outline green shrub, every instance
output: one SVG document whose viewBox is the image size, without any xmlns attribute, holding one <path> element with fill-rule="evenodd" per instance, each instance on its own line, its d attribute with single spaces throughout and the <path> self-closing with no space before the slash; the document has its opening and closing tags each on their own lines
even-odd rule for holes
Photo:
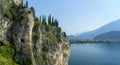
<svg viewBox="0 0 120 65">
<path fill-rule="evenodd" d="M 11 19 L 12 17 L 11 13 L 9 13 L 11 12 L 7 10 L 4 15 L 6 17 Z"/>
<path fill-rule="evenodd" d="M 49 49 L 48 46 L 43 46 L 42 50 L 45 52 L 48 52 Z"/>
<path fill-rule="evenodd" d="M 35 17 L 34 21 L 39 21 L 38 17 Z"/>
<path fill-rule="evenodd" d="M 2 25 L 2 22 L 0 20 L 0 25 Z"/>
<path fill-rule="evenodd" d="M 40 40 L 40 34 L 36 33 L 34 33 L 34 38 L 38 40 L 39 38 Z"/>
<path fill-rule="evenodd" d="M 18 64 L 14 62 L 16 61 L 13 61 L 11 57 L 5 57 L 0 54 L 0 65 L 18 65 Z"/>
<path fill-rule="evenodd" d="M 50 40 L 55 43 L 59 41 L 58 40 L 56 36 L 51 32 L 47 32 L 47 38 L 48 36 Z"/>
<path fill-rule="evenodd" d="M 0 10 L 0 15 L 3 15 L 2 10 Z"/>
<path fill-rule="evenodd" d="M 45 27 L 46 31 L 50 31 L 51 26 L 50 25 L 46 25 Z"/>
<path fill-rule="evenodd" d="M 63 37 L 67 37 L 66 33 L 64 31 L 63 33 Z"/>
<path fill-rule="evenodd" d="M 48 54 L 47 53 L 43 53 L 43 57 L 42 55 L 44 61 L 47 62 L 48 58 Z"/>
<path fill-rule="evenodd" d="M 23 65 L 32 65 L 32 61 L 31 63 L 32 60 L 27 58 L 26 60 L 24 57 L 23 61 Z"/>
<path fill-rule="evenodd" d="M 14 47 L 8 43 L 5 44 L 8 44 L 4 46 L 0 46 L 0 65 L 18 65 L 13 59 L 14 55 L 13 57 L 14 53 Z"/>
</svg>

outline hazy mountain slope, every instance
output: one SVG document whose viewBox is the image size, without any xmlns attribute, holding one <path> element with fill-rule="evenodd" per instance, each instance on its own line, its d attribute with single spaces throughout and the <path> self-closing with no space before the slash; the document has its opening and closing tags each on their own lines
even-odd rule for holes
<svg viewBox="0 0 120 65">
<path fill-rule="evenodd" d="M 109 32 L 102 34 L 99 35 L 94 38 L 96 40 L 120 40 L 120 31 L 113 31 Z"/>
<path fill-rule="evenodd" d="M 95 30 L 88 32 L 86 32 L 77 36 L 77 39 L 92 39 L 98 35 L 108 32 L 113 31 L 120 31 L 120 19 L 115 21 L 114 21 L 99 28 Z"/>
<path fill-rule="evenodd" d="M 76 36 L 72 35 L 68 35 L 67 37 L 71 40 L 77 39 Z"/>
</svg>

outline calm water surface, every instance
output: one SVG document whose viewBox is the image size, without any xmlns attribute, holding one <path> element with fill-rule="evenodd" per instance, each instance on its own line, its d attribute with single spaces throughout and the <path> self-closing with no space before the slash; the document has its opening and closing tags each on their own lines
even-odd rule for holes
<svg viewBox="0 0 120 65">
<path fill-rule="evenodd" d="M 71 44 L 71 54 L 69 60 L 69 65 L 120 65 L 120 42 L 119 44 L 115 43 L 111 44 L 99 43 L 101 44 L 94 44 L 88 43 L 86 44 Z"/>
</svg>

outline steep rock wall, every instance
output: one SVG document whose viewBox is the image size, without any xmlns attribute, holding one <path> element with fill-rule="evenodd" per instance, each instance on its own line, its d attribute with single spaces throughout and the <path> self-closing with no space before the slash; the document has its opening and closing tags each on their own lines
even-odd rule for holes
<svg viewBox="0 0 120 65">
<path fill-rule="evenodd" d="M 4 12 L 2 15 L 1 13 L 0 20 L 1 24 L 0 27 L 0 41 L 8 41 L 12 42 L 13 45 L 15 45 L 14 60 L 20 65 L 68 65 L 68 60 L 70 53 L 70 47 L 69 40 L 61 33 L 63 32 L 58 32 L 59 27 L 54 26 L 44 25 L 38 21 L 37 22 L 34 18 L 34 15 L 32 11 L 27 7 L 26 9 L 25 7 L 23 8 L 19 7 L 22 9 L 17 10 L 16 13 L 17 14 L 15 18 L 13 14 L 11 17 L 8 17 L 4 16 Z M 46 31 L 47 26 L 48 27 L 51 29 L 48 31 Z M 55 37 L 58 36 L 59 36 L 59 38 Z M 3 9 L 2 12 L 4 11 Z M 5 9 L 7 9 L 6 7 Z"/>
<path fill-rule="evenodd" d="M 50 28 L 53 29 L 53 31 L 47 32 L 43 29 L 46 29 L 41 25 L 35 25 L 34 30 L 33 28 L 34 33 L 33 31 L 34 34 L 36 33 L 41 35 L 39 35 L 40 37 L 38 39 L 34 38 L 34 35 L 33 36 L 34 51 L 33 52 L 35 57 L 36 63 L 36 65 L 68 65 L 68 61 L 70 53 L 70 45 L 68 39 L 64 37 L 61 35 L 61 42 L 58 42 L 54 41 L 54 35 L 50 33 L 53 33 L 55 27 Z"/>
</svg>

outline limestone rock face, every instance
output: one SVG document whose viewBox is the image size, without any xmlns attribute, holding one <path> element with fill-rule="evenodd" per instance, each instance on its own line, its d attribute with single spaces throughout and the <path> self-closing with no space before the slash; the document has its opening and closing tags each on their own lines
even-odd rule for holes
<svg viewBox="0 0 120 65">
<path fill-rule="evenodd" d="M 22 2 L 22 0 L 9 0 L 10 3 L 12 3 L 12 2 L 16 4 L 17 5 L 21 4 Z"/>
<path fill-rule="evenodd" d="M 10 20 L 5 17 L 0 17 L 0 41 L 2 41 L 3 42 L 7 40 L 7 36 L 10 34 L 8 32 L 11 25 L 12 24 Z"/>
<path fill-rule="evenodd" d="M 12 32 L 12 36 L 14 43 L 16 47 L 16 53 L 15 54 L 17 59 L 15 59 L 16 61 L 20 63 L 20 65 L 23 65 L 27 63 L 32 63 L 32 65 L 35 65 L 35 62 L 33 54 L 33 50 L 32 37 L 32 31 L 34 24 L 34 19 L 32 14 L 28 14 L 27 18 L 24 18 L 20 20 L 16 21 L 13 23 Z M 30 10 L 28 9 L 23 9 L 25 10 L 21 10 L 27 12 L 27 10 Z"/>
<path fill-rule="evenodd" d="M 61 42 L 57 42 L 53 41 L 51 33 L 44 31 L 44 26 L 43 28 L 40 24 L 38 27 L 35 27 L 34 32 L 36 32 L 41 35 L 38 36 L 40 36 L 39 39 L 35 39 L 33 36 L 34 51 L 33 52 L 35 57 L 36 63 L 36 65 L 68 65 L 68 61 L 70 53 L 70 45 L 68 39 L 62 36 L 61 37 Z M 52 30 L 51 32 L 53 32 Z"/>
<path fill-rule="evenodd" d="M 56 42 L 56 40 L 52 39 L 52 36 L 55 36 L 51 33 L 53 33 L 56 27 L 51 28 L 54 30 L 50 32 L 45 31 L 45 27 L 41 25 L 36 25 L 36 22 L 35 22 L 32 14 L 29 14 L 27 20 L 26 18 L 21 20 L 22 21 L 17 21 L 13 23 L 12 32 L 12 37 L 14 41 L 14 43 L 16 47 L 16 52 L 15 57 L 17 58 L 16 61 L 20 63 L 22 65 L 29 63 L 31 63 L 33 65 L 68 65 L 68 61 L 70 53 L 70 45 L 68 39 L 64 37 L 61 34 L 61 42 Z M 38 37 L 36 38 L 35 36 L 37 33 Z M 27 11 L 27 9 L 24 10 Z M 32 62 L 29 62 L 30 61 Z"/>
<path fill-rule="evenodd" d="M 38 21 L 36 21 L 33 12 L 27 7 L 28 8 L 23 7 L 25 8 L 20 7 L 19 11 L 15 12 L 17 13 L 16 18 L 14 17 L 10 17 L 12 19 L 9 19 L 9 17 L 7 17 L 0 14 L 0 43 L 4 41 L 4 40 L 12 42 L 15 46 L 14 59 L 19 65 L 68 65 L 68 61 L 70 53 L 70 47 L 69 40 L 61 34 L 63 33 L 58 31 L 59 28 L 55 26 L 44 25 Z M 20 4 L 22 0 L 10 0 L 8 1 L 13 1 L 17 3 L 18 4 Z M 49 29 L 49 31 L 47 30 L 45 29 Z M 13 16 L 15 16 L 14 14 Z M 57 37 L 58 36 L 60 37 Z"/>
</svg>

